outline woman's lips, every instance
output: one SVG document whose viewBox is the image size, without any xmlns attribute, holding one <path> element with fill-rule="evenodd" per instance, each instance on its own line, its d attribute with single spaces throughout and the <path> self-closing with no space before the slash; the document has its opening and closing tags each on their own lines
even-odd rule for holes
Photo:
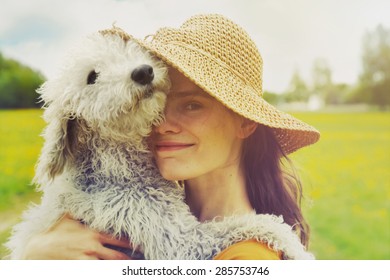
<svg viewBox="0 0 390 280">
<path fill-rule="evenodd" d="M 190 147 L 194 145 L 192 144 L 176 142 L 157 142 L 155 146 L 157 152 L 175 151 L 185 149 Z"/>
</svg>

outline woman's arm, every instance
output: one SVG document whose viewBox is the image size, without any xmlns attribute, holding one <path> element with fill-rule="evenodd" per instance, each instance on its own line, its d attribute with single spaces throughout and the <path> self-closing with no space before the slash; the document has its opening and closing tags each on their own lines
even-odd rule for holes
<svg viewBox="0 0 390 280">
<path fill-rule="evenodd" d="M 105 247 L 105 245 L 119 246 L 125 248 L 130 248 L 128 240 L 117 240 L 108 235 L 97 232 L 89 228 L 78 221 L 72 219 L 69 215 L 65 215 L 49 230 L 43 233 L 38 234 L 31 238 L 24 249 L 23 259 L 36 259 L 45 260 L 49 259 L 62 260 L 90 259 L 91 260 L 119 260 L 130 259 L 127 255 L 121 252 Z"/>
</svg>

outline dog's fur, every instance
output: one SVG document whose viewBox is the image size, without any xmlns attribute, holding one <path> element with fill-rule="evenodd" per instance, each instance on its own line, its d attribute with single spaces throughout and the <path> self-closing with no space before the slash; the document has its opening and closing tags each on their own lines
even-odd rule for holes
<svg viewBox="0 0 390 280">
<path fill-rule="evenodd" d="M 183 188 L 162 178 L 147 147 L 146 140 L 153 125 L 158 125 L 162 119 L 166 96 L 170 86 L 166 66 L 143 49 L 129 36 L 115 28 L 91 35 L 74 51 L 59 76 L 45 83 L 40 91 L 45 107 L 44 117 L 48 124 L 44 133 L 45 143 L 38 164 L 34 181 L 43 193 L 41 204 L 34 206 L 25 213 L 22 222 L 15 226 L 13 234 L 7 244 L 13 259 L 21 258 L 24 248 L 30 237 L 49 228 L 66 213 L 99 231 L 128 238 L 135 247 L 141 249 L 146 259 L 209 259 L 228 246 L 241 240 L 256 239 L 266 243 L 275 250 L 281 250 L 285 258 L 312 258 L 311 254 L 307 253 L 290 227 L 279 216 L 251 214 L 203 223 L 199 223 L 191 213 L 184 200 Z M 153 67 L 154 80 L 148 85 L 137 84 L 130 78 L 133 70 L 144 63 Z"/>
</svg>

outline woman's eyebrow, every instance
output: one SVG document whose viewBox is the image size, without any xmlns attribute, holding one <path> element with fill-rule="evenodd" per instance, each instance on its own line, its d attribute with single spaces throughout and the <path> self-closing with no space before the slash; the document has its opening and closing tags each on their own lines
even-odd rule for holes
<svg viewBox="0 0 390 280">
<path fill-rule="evenodd" d="M 179 98 L 192 97 L 196 97 L 198 96 L 208 98 L 213 98 L 208 94 L 203 91 L 204 90 L 193 89 L 195 90 L 190 89 L 192 90 L 177 91 L 171 92 L 169 95 L 174 98 Z"/>
</svg>

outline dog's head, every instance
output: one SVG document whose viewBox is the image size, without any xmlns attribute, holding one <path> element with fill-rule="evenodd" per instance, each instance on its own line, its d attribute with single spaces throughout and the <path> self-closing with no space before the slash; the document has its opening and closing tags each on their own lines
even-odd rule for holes
<svg viewBox="0 0 390 280">
<path fill-rule="evenodd" d="M 162 117 L 166 96 L 170 85 L 166 66 L 141 47 L 128 35 L 118 28 L 114 28 L 91 35 L 69 54 L 64 65 L 57 77 L 48 81 L 38 90 L 44 103 L 45 112 L 44 117 L 48 124 L 45 135 L 46 141 L 41 159 L 41 173 L 49 173 L 51 178 L 62 171 L 66 161 L 72 157 L 73 149 L 77 146 L 78 132 L 78 126 L 85 125 L 88 130 L 98 134 L 103 139 L 130 144 L 140 149 L 146 148 L 144 138 L 149 135 L 152 126 L 158 124 Z"/>
</svg>

